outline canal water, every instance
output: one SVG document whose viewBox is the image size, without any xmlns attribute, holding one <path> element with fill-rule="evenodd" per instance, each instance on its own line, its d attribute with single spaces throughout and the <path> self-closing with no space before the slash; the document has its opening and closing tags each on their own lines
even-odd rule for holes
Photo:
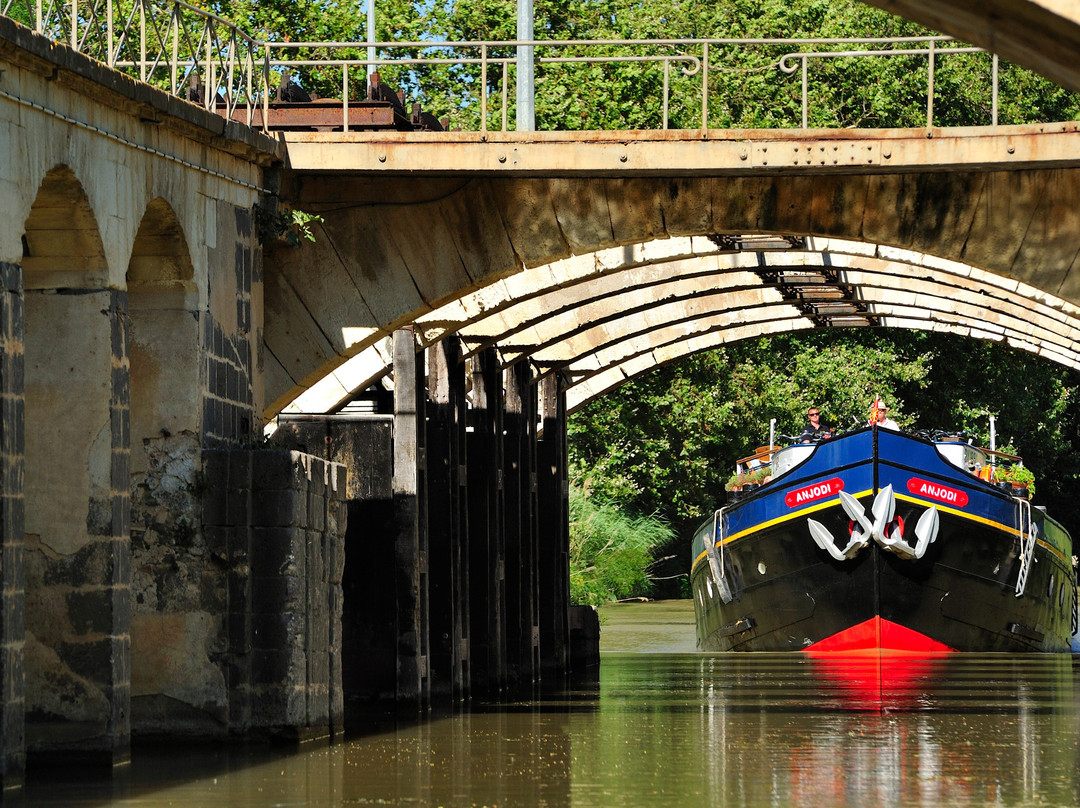
<svg viewBox="0 0 1080 808">
<path fill-rule="evenodd" d="M 692 601 L 616 605 L 602 609 L 602 654 L 598 677 L 553 694 L 498 707 L 473 706 L 471 712 L 435 715 L 419 723 L 373 722 L 354 731 L 347 743 L 314 745 L 288 753 L 262 748 L 136 750 L 131 767 L 108 782 L 88 780 L 75 771 L 54 771 L 32 778 L 21 801 L 27 805 L 198 806 L 755 806 L 1080 806 L 1080 658 L 1067 655 L 960 655 L 880 664 L 874 660 L 823 661 L 789 654 L 702 654 L 694 651 Z"/>
</svg>

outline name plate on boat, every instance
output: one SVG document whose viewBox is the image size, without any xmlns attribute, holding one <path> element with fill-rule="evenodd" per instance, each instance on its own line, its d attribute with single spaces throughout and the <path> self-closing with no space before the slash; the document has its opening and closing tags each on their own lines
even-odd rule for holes
<svg viewBox="0 0 1080 808">
<path fill-rule="evenodd" d="M 835 495 L 844 488 L 843 480 L 838 477 L 812 485 L 790 491 L 785 496 L 785 502 L 789 508 L 794 507 Z"/>
<path fill-rule="evenodd" d="M 965 492 L 915 477 L 908 479 L 907 486 L 909 491 L 914 494 L 932 499 L 959 507 L 965 507 L 968 503 L 968 497 Z"/>
</svg>

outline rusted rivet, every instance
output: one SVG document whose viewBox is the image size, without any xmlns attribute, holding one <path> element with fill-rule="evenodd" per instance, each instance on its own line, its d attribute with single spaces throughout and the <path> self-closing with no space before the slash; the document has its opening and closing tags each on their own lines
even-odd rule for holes
<svg viewBox="0 0 1080 808">
<path fill-rule="evenodd" d="M 385 154 L 379 154 L 378 158 L 379 162 L 385 163 L 387 158 Z"/>
</svg>

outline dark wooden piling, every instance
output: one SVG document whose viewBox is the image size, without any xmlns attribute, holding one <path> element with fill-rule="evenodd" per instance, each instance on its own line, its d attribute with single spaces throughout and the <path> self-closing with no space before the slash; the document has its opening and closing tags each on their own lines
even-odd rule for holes
<svg viewBox="0 0 1080 808">
<path fill-rule="evenodd" d="M 539 592 L 538 611 L 539 615 L 542 676 L 547 679 L 569 673 L 569 516 L 566 439 L 566 419 L 565 396 L 558 375 L 548 375 L 540 381 L 540 399 L 543 430 L 537 445 L 537 461 L 539 532 L 538 550 Z"/>
<path fill-rule="evenodd" d="M 528 367 L 521 362 L 505 370 L 504 455 L 504 511 L 506 539 L 506 577 L 508 671 L 512 679 L 512 685 L 520 689 L 531 687 L 539 679 L 539 630 L 537 617 L 536 486 L 536 466 L 535 445 L 537 408 L 535 387 L 530 384 Z"/>
<path fill-rule="evenodd" d="M 468 534 L 464 495 L 465 488 L 464 455 L 465 385 L 460 343 L 455 336 L 443 340 L 429 349 L 427 443 L 426 456 L 430 600 L 430 677 L 432 698 L 460 700 L 468 697 Z"/>
<path fill-rule="evenodd" d="M 503 523 L 503 394 L 497 354 L 494 349 L 486 349 L 469 361 L 472 386 L 467 442 L 470 593 L 470 638 L 472 683 L 474 691 L 488 695 L 504 692 L 506 685 L 506 649 L 505 534 Z"/>
<path fill-rule="evenodd" d="M 428 651 L 428 565 L 424 479 L 424 438 L 423 355 L 417 351 L 414 334 L 410 328 L 394 331 L 394 462 L 393 489 L 395 524 L 395 563 L 393 574 L 395 580 L 397 697 L 398 705 L 414 704 L 418 709 L 429 702 Z"/>
</svg>

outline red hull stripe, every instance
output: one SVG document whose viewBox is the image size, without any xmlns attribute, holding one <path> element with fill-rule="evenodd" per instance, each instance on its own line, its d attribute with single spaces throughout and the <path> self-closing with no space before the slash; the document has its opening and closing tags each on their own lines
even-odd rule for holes
<svg viewBox="0 0 1080 808">
<path fill-rule="evenodd" d="M 955 650 L 948 646 L 918 632 L 879 617 L 875 617 L 814 643 L 805 650 L 812 655 L 816 654 L 873 652 L 888 651 L 907 653 L 929 653 L 950 652 Z"/>
</svg>

